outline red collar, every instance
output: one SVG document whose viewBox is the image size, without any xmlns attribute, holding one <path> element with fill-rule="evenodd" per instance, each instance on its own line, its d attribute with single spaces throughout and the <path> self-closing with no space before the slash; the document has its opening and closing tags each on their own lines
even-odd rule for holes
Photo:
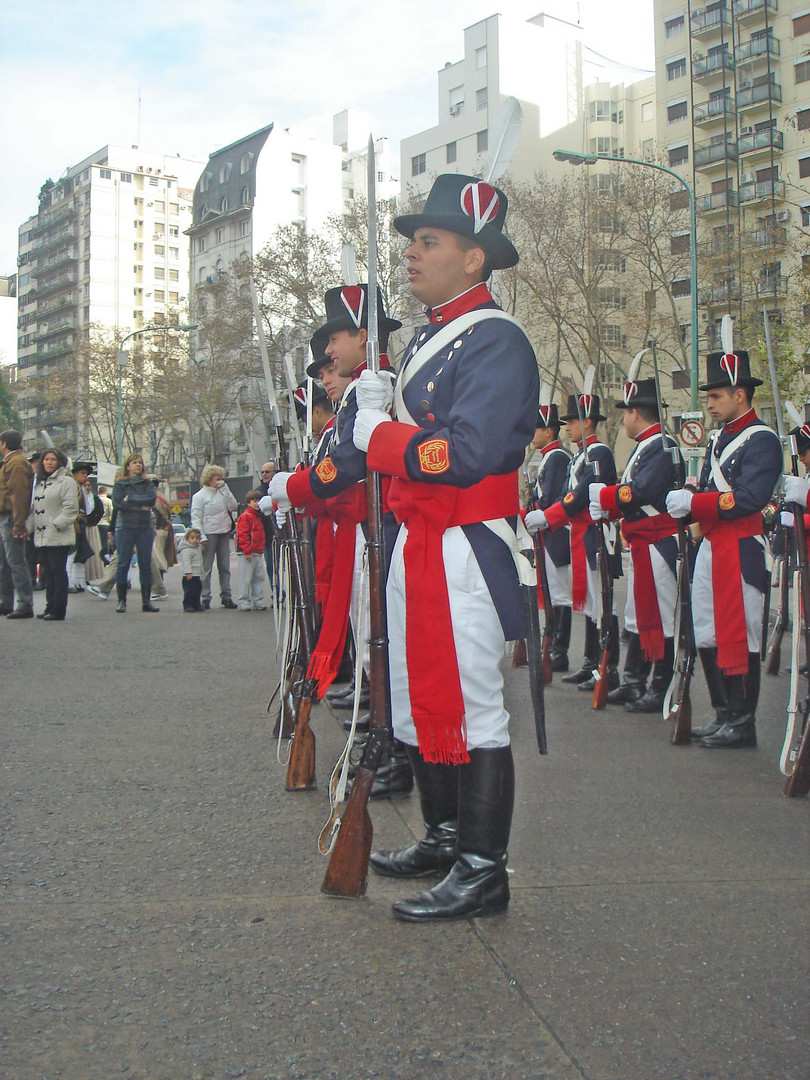
<svg viewBox="0 0 810 1080">
<path fill-rule="evenodd" d="M 356 380 L 363 371 L 367 370 L 367 362 L 364 361 L 354 369 L 351 376 L 352 380 Z M 387 354 L 381 353 L 379 359 L 381 369 L 391 367 Z"/>
<path fill-rule="evenodd" d="M 326 432 L 335 426 L 336 421 L 336 417 L 333 415 L 324 425 L 319 433 L 318 438 L 320 439 L 323 435 Z"/>
<path fill-rule="evenodd" d="M 561 448 L 561 444 L 559 440 L 556 440 L 541 449 L 541 455 L 544 456 L 551 451 L 557 449 Z"/>
<path fill-rule="evenodd" d="M 757 419 L 755 410 L 752 406 L 746 413 L 732 421 L 724 425 L 724 429 L 727 434 L 734 435 L 738 433 L 751 423 Z"/>
<path fill-rule="evenodd" d="M 599 439 L 598 435 L 595 433 L 587 437 L 586 441 L 587 445 L 590 445 L 600 440 Z M 583 444 L 582 439 L 576 444 L 580 450 L 583 448 Z"/>
<path fill-rule="evenodd" d="M 654 436 L 661 434 L 661 426 L 659 422 L 657 422 L 644 429 L 641 433 L 634 438 L 637 443 L 641 443 Z"/>
<path fill-rule="evenodd" d="M 451 321 L 481 305 L 492 302 L 492 296 L 485 282 L 481 282 L 475 286 L 437 307 L 427 309 L 427 316 L 430 324 L 443 324 Z"/>
</svg>

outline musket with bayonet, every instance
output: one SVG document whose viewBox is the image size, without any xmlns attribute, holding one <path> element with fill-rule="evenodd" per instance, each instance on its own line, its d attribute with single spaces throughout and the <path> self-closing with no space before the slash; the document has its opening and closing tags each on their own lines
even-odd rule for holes
<svg viewBox="0 0 810 1080">
<path fill-rule="evenodd" d="M 305 601 L 312 614 L 314 640 L 317 640 L 319 629 L 319 616 L 316 601 L 314 551 L 311 518 L 305 513 L 297 520 L 302 564 L 304 575 Z M 296 406 L 296 393 L 297 387 L 293 359 L 288 353 L 283 360 L 291 420 L 300 462 L 305 467 L 309 465 L 309 449 L 310 441 L 306 432 L 301 433 Z M 309 425 L 311 425 L 311 386 L 308 385 L 305 407 Z"/>
<path fill-rule="evenodd" d="M 672 681 L 665 695 L 663 711 L 664 719 L 670 723 L 670 744 L 675 745 L 690 745 L 692 711 L 690 689 L 696 661 L 696 646 L 691 601 L 691 558 L 692 548 L 689 530 L 684 519 L 677 519 L 678 554 L 677 587 L 678 618 Z M 686 472 L 685 465 L 677 445 L 669 446 L 664 421 L 663 402 L 655 342 L 653 345 L 653 360 L 656 397 L 661 427 L 661 438 L 664 451 L 672 459 L 676 490 L 685 487 Z"/>
<path fill-rule="evenodd" d="M 348 898 L 365 896 L 373 832 L 372 823 L 368 811 L 368 801 L 381 758 L 390 747 L 393 739 L 390 702 L 387 617 L 385 592 L 387 568 L 383 529 L 382 477 L 369 468 L 366 477 L 369 540 L 366 547 L 368 568 L 370 629 L 369 656 L 370 709 L 369 734 L 331 854 L 321 889 L 326 894 Z M 371 135 L 368 144 L 368 331 L 366 348 L 367 368 L 376 375 L 380 371 L 379 316 L 377 297 L 377 223 L 375 146 Z"/>
<path fill-rule="evenodd" d="M 298 643 L 298 656 L 293 666 L 303 674 L 288 690 L 282 685 L 282 700 L 291 692 L 295 718 L 285 785 L 288 790 L 309 790 L 315 786 L 315 737 L 310 726 L 310 714 L 317 681 L 305 678 L 314 647 L 314 630 L 311 611 L 307 603 L 305 578 L 297 519 L 292 507 L 286 516 L 283 529 L 283 540 L 288 552 L 294 620 Z M 282 421 L 273 383 L 260 309 L 254 280 L 250 278 L 250 287 L 268 400 L 278 445 L 278 463 L 280 471 L 289 471 L 290 461 Z M 290 659 L 284 658 L 282 673 L 283 680 Z"/>
<path fill-rule="evenodd" d="M 596 524 L 598 546 L 597 555 L 597 567 L 600 579 L 601 599 L 601 608 L 599 643 L 602 654 L 600 664 L 594 672 L 594 688 L 592 702 L 593 709 L 602 709 L 606 706 L 609 689 L 609 661 L 613 643 L 613 585 L 611 568 L 603 522 L 599 520 Z M 584 422 L 583 402 L 572 378 L 572 383 L 579 422 L 586 467 L 590 467 L 593 476 L 598 482 L 599 476 L 599 462 L 591 456 L 588 446 Z M 586 373 L 583 388 L 583 395 L 591 395 L 595 368 L 591 364 Z"/>
<path fill-rule="evenodd" d="M 532 536 L 534 552 L 535 569 L 537 576 L 537 590 L 542 598 L 544 611 L 544 623 L 540 648 L 541 658 L 540 662 L 543 684 L 550 685 L 553 677 L 551 654 L 551 647 L 553 635 L 553 612 L 547 566 L 545 560 L 545 546 L 541 532 L 537 531 Z M 529 512 L 540 509 L 536 486 L 531 480 L 526 469 L 525 477 L 529 490 L 529 494 L 527 508 Z"/>
</svg>

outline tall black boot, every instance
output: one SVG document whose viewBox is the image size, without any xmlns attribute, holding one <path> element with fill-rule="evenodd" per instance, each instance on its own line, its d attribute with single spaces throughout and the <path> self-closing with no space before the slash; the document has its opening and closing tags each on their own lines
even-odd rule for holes
<svg viewBox="0 0 810 1080">
<path fill-rule="evenodd" d="M 759 653 L 749 653 L 747 674 L 726 677 L 730 715 L 725 724 L 717 731 L 700 739 L 700 745 L 712 748 L 732 748 L 753 747 L 757 745 L 756 728 L 756 715 L 760 685 L 761 663 Z"/>
<path fill-rule="evenodd" d="M 612 619 L 611 646 L 608 661 L 608 679 L 609 691 L 617 691 L 620 686 L 620 679 L 618 667 L 620 656 L 620 639 L 618 617 L 613 614 Z M 591 678 L 579 683 L 578 690 L 585 692 L 593 692 L 595 685 L 595 677 L 591 671 Z M 601 661 L 601 642 L 597 647 L 597 660 L 594 667 L 598 668 Z"/>
<path fill-rule="evenodd" d="M 599 647 L 599 638 L 597 625 L 590 618 L 586 617 L 585 624 L 585 641 L 584 656 L 581 668 L 571 674 L 564 676 L 561 681 L 568 684 L 577 684 L 585 682 L 593 677 L 593 670 L 598 667 Z"/>
<path fill-rule="evenodd" d="M 641 648 L 639 635 L 629 631 L 627 649 L 621 684 L 618 688 L 609 692 L 607 699 L 609 704 L 619 704 L 636 701 L 644 695 L 647 681 L 651 666 L 650 662 L 645 659 Z"/>
<path fill-rule="evenodd" d="M 569 668 L 568 652 L 570 641 L 572 614 L 571 606 L 559 606 L 553 608 L 554 625 L 550 653 L 552 672 L 567 672 Z"/>
<path fill-rule="evenodd" d="M 626 705 L 626 711 L 633 713 L 658 713 L 662 711 L 667 690 L 672 680 L 674 661 L 674 638 L 666 637 L 664 644 L 664 656 L 654 662 L 649 688 L 642 697 Z"/>
<path fill-rule="evenodd" d="M 126 611 L 127 592 L 128 588 L 127 583 L 117 583 L 116 587 L 117 591 L 118 602 L 116 608 L 116 613 L 122 613 Z"/>
<path fill-rule="evenodd" d="M 471 750 L 469 763 L 460 766 L 457 860 L 443 881 L 415 898 L 399 901 L 393 905 L 394 916 L 407 921 L 444 921 L 473 916 L 493 915 L 506 910 L 510 897 L 507 870 L 507 852 L 514 801 L 514 767 L 511 747 Z"/>
<path fill-rule="evenodd" d="M 698 649 L 706 681 L 712 707 L 715 711 L 715 719 L 709 722 L 701 728 L 693 728 L 691 734 L 693 739 L 700 739 L 713 735 L 725 725 L 730 716 L 730 709 L 725 678 L 717 664 L 717 647 L 708 647 Z"/>
<path fill-rule="evenodd" d="M 406 746 L 398 740 L 393 740 L 390 752 L 385 758 L 381 758 L 369 796 L 371 800 L 402 798 L 410 794 L 414 786 L 414 776 L 408 756 Z M 346 797 L 350 797 L 353 780 L 353 775 L 346 786 Z M 364 734 L 363 745 L 368 736 Z"/>
<path fill-rule="evenodd" d="M 425 837 L 403 850 L 371 852 L 369 863 L 373 870 L 383 876 L 401 878 L 422 877 L 445 873 L 454 864 L 459 800 L 459 766 L 430 763 L 425 762 L 417 747 L 406 746 L 406 752 L 419 793 L 421 809 L 426 831 Z"/>
<path fill-rule="evenodd" d="M 151 585 L 145 585 L 141 584 L 142 607 L 142 611 L 147 612 L 159 612 L 160 609 L 151 603 Z"/>
</svg>

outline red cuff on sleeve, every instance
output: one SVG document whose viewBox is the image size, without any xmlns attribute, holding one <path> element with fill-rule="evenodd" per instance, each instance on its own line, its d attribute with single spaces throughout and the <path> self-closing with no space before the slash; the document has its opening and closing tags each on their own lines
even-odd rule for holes
<svg viewBox="0 0 810 1080">
<path fill-rule="evenodd" d="M 564 508 L 562 502 L 558 501 L 544 511 L 549 527 L 552 531 L 562 526 L 570 523 L 570 519 Z"/>
<path fill-rule="evenodd" d="M 293 473 L 287 481 L 287 495 L 294 507 L 302 507 L 309 508 L 311 503 L 319 501 L 312 490 L 309 475 L 311 470 L 307 468 Z"/>
<path fill-rule="evenodd" d="M 617 492 L 620 485 L 609 485 L 600 490 L 600 505 L 602 509 L 610 511 L 620 510 L 617 499 Z"/>
<path fill-rule="evenodd" d="M 393 476 L 407 477 L 405 462 L 405 453 L 412 438 L 424 429 L 395 421 L 378 425 L 372 434 L 367 453 L 367 464 L 373 471 Z"/>
<path fill-rule="evenodd" d="M 698 519 L 716 521 L 719 519 L 720 499 L 722 495 L 718 492 L 704 492 L 695 494 L 692 499 L 690 512 L 693 519 Z M 733 500 L 731 504 L 733 507 Z"/>
</svg>

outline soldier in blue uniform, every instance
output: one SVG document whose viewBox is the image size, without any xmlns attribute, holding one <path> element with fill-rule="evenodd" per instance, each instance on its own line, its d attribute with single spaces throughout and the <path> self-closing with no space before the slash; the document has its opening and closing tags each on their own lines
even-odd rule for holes
<svg viewBox="0 0 810 1080">
<path fill-rule="evenodd" d="M 597 480 L 606 484 L 614 484 L 616 480 L 615 460 L 611 449 L 599 440 L 596 430 L 598 424 L 607 418 L 601 414 L 599 395 L 581 394 L 580 400 L 583 416 L 584 432 L 580 423 L 575 394 L 569 396 L 567 413 L 560 418 L 567 423 L 568 439 L 577 449 L 570 463 L 566 494 L 544 510 L 531 511 L 524 520 L 529 531 L 549 530 L 553 532 L 570 525 L 573 609 L 584 613 L 586 620 L 584 659 L 581 668 L 562 678 L 563 682 L 578 685 L 579 689 L 591 692 L 594 687 L 594 672 L 599 666 L 599 621 L 601 609 L 601 590 L 597 571 L 598 531 L 603 525 L 592 522 L 589 511 L 589 485 Z M 609 660 L 609 683 L 612 690 L 619 686 L 619 638 L 617 621 L 614 616 L 611 653 Z M 618 556 L 614 526 L 605 526 L 612 553 L 611 570 L 615 575 Z"/>
<path fill-rule="evenodd" d="M 592 519 L 621 517 L 624 537 L 630 544 L 631 557 L 624 622 L 629 635 L 622 685 L 608 694 L 608 703 L 624 703 L 628 712 L 649 713 L 660 712 L 673 674 L 675 607 L 676 600 L 677 524 L 666 512 L 666 496 L 677 480 L 672 456 L 664 447 L 654 379 L 625 382 L 623 398 L 615 407 L 623 411 L 623 425 L 626 433 L 637 444 L 617 485 L 590 484 L 590 511 Z M 646 690 L 646 681 L 653 663 L 650 688 Z M 671 437 L 666 437 L 669 448 L 677 445 Z"/>
<path fill-rule="evenodd" d="M 545 510 L 564 496 L 568 489 L 568 478 L 571 456 L 562 446 L 559 437 L 562 424 L 556 403 L 542 403 L 542 391 L 532 446 L 539 451 L 539 459 L 533 479 L 537 509 Z M 567 672 L 569 667 L 568 656 L 571 628 L 571 592 L 569 576 L 570 558 L 569 530 L 560 529 L 543 537 L 546 568 L 552 605 L 553 626 L 550 656 L 553 672 Z"/>
<path fill-rule="evenodd" d="M 395 218 L 395 227 L 411 241 L 406 252 L 411 291 L 427 308 L 427 322 L 408 345 L 394 392 L 394 421 L 386 411 L 385 387 L 368 374 L 360 379 L 354 441 L 368 452 L 369 467 L 391 478 L 389 503 L 401 525 L 389 568 L 387 599 L 392 710 L 395 735 L 407 744 L 419 791 L 427 835 L 404 851 L 372 853 L 371 865 L 378 873 L 399 878 L 446 875 L 438 885 L 414 898 L 395 903 L 395 916 L 411 921 L 439 921 L 500 912 L 508 905 L 507 849 L 514 801 L 514 768 L 499 665 L 506 641 L 525 636 L 516 551 L 519 514 L 518 473 L 534 430 L 539 388 L 537 360 L 522 328 L 495 305 L 486 283 L 492 270 L 515 265 L 519 256 L 502 231 L 507 205 L 506 195 L 491 185 L 465 175 L 439 175 L 421 213 Z"/>
<path fill-rule="evenodd" d="M 686 489 L 670 492 L 665 505 L 673 517 L 688 517 L 699 524 L 703 535 L 698 549 L 693 579 L 692 604 L 695 635 L 716 719 L 691 733 L 706 748 L 735 748 L 756 745 L 756 713 L 760 681 L 760 651 L 763 595 L 767 586 L 762 510 L 768 504 L 782 470 L 783 454 L 777 435 L 758 418 L 752 404 L 754 388 L 763 382 L 751 376 L 748 353 L 741 351 L 733 353 L 712 353 L 707 356 L 707 377 L 700 389 L 707 392 L 709 413 L 720 427 L 712 433 L 696 493 Z"/>
</svg>

